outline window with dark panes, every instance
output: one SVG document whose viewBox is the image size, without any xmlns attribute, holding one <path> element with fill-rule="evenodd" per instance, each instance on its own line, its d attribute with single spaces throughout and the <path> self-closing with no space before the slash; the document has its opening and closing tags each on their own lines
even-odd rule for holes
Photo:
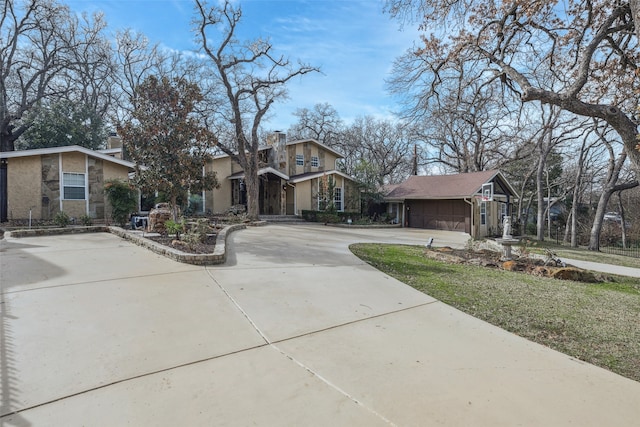
<svg viewBox="0 0 640 427">
<path fill-rule="evenodd" d="M 85 200 L 85 174 L 79 173 L 63 173 L 63 199 L 68 200 Z"/>
</svg>

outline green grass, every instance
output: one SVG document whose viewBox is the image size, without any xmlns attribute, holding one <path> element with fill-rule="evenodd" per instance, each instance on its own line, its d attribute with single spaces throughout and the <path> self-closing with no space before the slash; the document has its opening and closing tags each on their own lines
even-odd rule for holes
<svg viewBox="0 0 640 427">
<path fill-rule="evenodd" d="M 640 382 L 640 279 L 616 276 L 604 283 L 591 284 L 538 277 L 520 273 L 467 265 L 449 264 L 424 257 L 424 247 L 416 246 L 372 244 L 351 245 L 351 251 L 369 264 L 424 293 L 474 316 L 533 341 L 548 346 L 571 356 L 602 367 Z"/>
</svg>

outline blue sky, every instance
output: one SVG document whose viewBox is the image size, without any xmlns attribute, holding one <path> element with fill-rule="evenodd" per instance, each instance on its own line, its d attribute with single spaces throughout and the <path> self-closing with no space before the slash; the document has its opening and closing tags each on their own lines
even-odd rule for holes
<svg viewBox="0 0 640 427">
<path fill-rule="evenodd" d="M 244 0 L 238 2 L 242 8 L 243 16 L 240 26 L 241 38 L 270 37 L 276 51 L 290 57 L 294 61 L 298 58 L 322 69 L 322 74 L 307 75 L 288 84 L 290 99 L 272 107 L 273 117 L 264 127 L 268 130 L 285 130 L 297 119 L 291 114 L 298 108 L 311 108 L 318 103 L 330 103 L 347 124 L 358 116 L 371 115 L 378 118 L 391 118 L 398 105 L 386 91 L 384 81 L 388 76 L 394 59 L 408 49 L 418 37 L 417 32 L 411 29 L 400 31 L 398 23 L 382 12 L 383 0 Z M 197 50 L 191 30 L 194 3 L 189 0 L 62 0 L 77 12 L 102 10 L 111 30 L 131 28 L 143 33 L 153 42 L 170 49 L 181 50 Z"/>
</svg>

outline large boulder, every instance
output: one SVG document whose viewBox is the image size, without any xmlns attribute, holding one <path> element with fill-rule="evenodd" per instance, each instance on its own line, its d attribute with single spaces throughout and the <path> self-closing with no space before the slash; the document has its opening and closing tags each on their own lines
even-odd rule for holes
<svg viewBox="0 0 640 427">
<path fill-rule="evenodd" d="M 165 233 L 166 229 L 165 226 L 165 222 L 171 218 L 171 211 L 168 204 L 164 203 L 160 203 L 153 209 L 149 213 L 149 219 L 148 223 L 147 232 Z"/>
</svg>

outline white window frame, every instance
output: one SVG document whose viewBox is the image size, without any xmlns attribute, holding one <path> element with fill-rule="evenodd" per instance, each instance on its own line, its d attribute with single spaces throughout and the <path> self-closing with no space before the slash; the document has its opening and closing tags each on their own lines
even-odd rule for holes
<svg viewBox="0 0 640 427">
<path fill-rule="evenodd" d="M 487 221 L 486 222 L 487 210 L 487 202 L 482 201 L 480 204 L 480 225 L 486 225 Z"/>
<path fill-rule="evenodd" d="M 63 172 L 62 193 L 62 200 L 80 200 L 84 201 L 87 200 L 87 174 L 83 173 L 69 172 Z M 82 198 L 75 198 L 77 197 L 69 198 L 67 197 L 66 190 L 68 188 L 82 188 L 83 192 Z M 68 180 L 72 177 L 82 177 L 82 185 L 75 183 L 68 183 Z"/>
<path fill-rule="evenodd" d="M 319 157 L 317 156 L 312 156 L 311 159 L 311 167 L 319 167 Z"/>
<path fill-rule="evenodd" d="M 337 211 L 342 211 L 344 210 L 343 197 L 343 191 L 342 187 L 334 187 L 333 203 Z"/>
<path fill-rule="evenodd" d="M 296 154 L 296 165 L 299 166 L 304 166 L 304 155 L 302 154 Z"/>
</svg>

